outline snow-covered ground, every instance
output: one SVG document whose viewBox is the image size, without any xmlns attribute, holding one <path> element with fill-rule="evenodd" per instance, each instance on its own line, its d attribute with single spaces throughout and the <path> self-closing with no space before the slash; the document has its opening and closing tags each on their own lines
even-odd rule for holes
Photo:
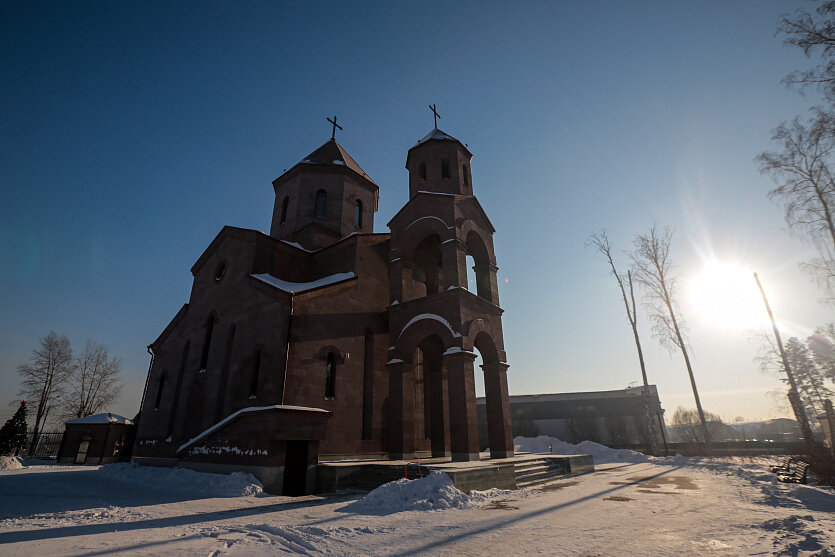
<svg viewBox="0 0 835 557">
<path fill-rule="evenodd" d="M 228 555 L 570 555 L 594 556 L 629 555 L 835 555 L 835 492 L 820 487 L 780 484 L 766 467 L 777 458 L 725 459 L 655 458 L 588 445 L 598 464 L 596 473 L 564 479 L 543 490 L 499 491 L 463 495 L 440 476 L 390 484 L 370 493 L 355 492 L 292 498 L 264 494 L 251 475 L 213 476 L 182 470 L 149 470 L 126 465 L 83 467 L 40 465 L 0 471 L 0 555 L 194 555 L 218 557 Z M 516 440 L 521 449 L 549 443 L 554 453 L 578 449 L 551 439 Z"/>
</svg>

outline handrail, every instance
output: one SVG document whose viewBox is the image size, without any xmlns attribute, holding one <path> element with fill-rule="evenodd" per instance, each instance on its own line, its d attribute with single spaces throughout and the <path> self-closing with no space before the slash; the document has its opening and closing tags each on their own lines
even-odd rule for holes
<svg viewBox="0 0 835 557">
<path fill-rule="evenodd" d="M 418 465 L 419 477 L 422 478 L 422 472 L 421 463 L 418 461 L 410 461 L 404 464 L 404 478 L 408 479 L 408 465 L 412 464 L 416 464 Z"/>
</svg>

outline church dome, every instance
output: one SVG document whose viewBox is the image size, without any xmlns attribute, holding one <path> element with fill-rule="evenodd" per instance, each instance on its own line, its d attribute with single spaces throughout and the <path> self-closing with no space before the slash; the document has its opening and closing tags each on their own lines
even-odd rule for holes
<svg viewBox="0 0 835 557">
<path fill-rule="evenodd" d="M 299 162 L 299 164 L 308 164 L 338 166 L 344 166 L 355 172 L 367 180 L 373 183 L 373 181 L 335 139 L 330 139 L 325 143 Z"/>
</svg>

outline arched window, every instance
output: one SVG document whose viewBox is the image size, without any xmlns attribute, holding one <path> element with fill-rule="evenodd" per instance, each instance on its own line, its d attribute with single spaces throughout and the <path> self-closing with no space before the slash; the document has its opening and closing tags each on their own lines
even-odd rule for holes
<svg viewBox="0 0 835 557">
<path fill-rule="evenodd" d="M 329 353 L 327 357 L 326 371 L 325 399 L 335 399 L 335 357 L 333 353 Z"/>
<path fill-rule="evenodd" d="M 215 315 L 211 314 L 208 319 L 206 325 L 206 330 L 203 348 L 201 356 L 199 371 L 205 371 L 207 368 L 208 359 L 215 320 Z"/>
<path fill-rule="evenodd" d="M 469 181 L 468 171 L 469 171 L 468 167 L 465 163 L 463 166 L 462 164 L 462 180 L 465 185 L 468 185 Z"/>
<path fill-rule="evenodd" d="M 363 365 L 363 393 L 362 416 L 362 440 L 368 440 L 372 439 L 373 418 L 373 395 L 374 387 L 373 364 L 373 345 L 374 339 L 372 330 L 368 327 L 365 332 L 364 354 Z"/>
<path fill-rule="evenodd" d="M 443 158 L 441 162 L 441 170 L 442 178 L 446 179 L 450 177 L 450 168 L 449 159 L 445 158 Z"/>
<path fill-rule="evenodd" d="M 155 401 L 154 410 L 158 410 L 159 409 L 164 386 L 167 374 L 167 370 L 164 370 L 161 375 L 159 381 L 156 399 Z"/>
<path fill-rule="evenodd" d="M 327 195 L 324 190 L 319 190 L 316 195 L 315 202 L 315 217 L 323 218 L 326 217 L 326 203 Z"/>
<path fill-rule="evenodd" d="M 288 196 L 283 199 L 280 217 L 280 223 L 282 224 L 286 222 L 287 218 L 287 214 L 289 202 L 289 196 Z"/>
<path fill-rule="evenodd" d="M 419 176 L 422 181 L 425 181 L 427 176 L 426 167 L 426 163 L 422 160 L 419 165 Z"/>
<path fill-rule="evenodd" d="M 253 356 L 252 365 L 249 395 L 249 399 L 256 398 L 258 387 L 262 353 L 260 348 L 257 348 Z"/>
<path fill-rule="evenodd" d="M 358 200 L 355 202 L 354 219 L 354 226 L 358 228 L 362 228 L 362 212 L 363 206 L 362 201 Z"/>
</svg>

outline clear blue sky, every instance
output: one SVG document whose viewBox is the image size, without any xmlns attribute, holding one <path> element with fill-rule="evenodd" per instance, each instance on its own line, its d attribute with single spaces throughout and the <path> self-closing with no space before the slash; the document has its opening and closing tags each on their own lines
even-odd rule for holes
<svg viewBox="0 0 835 557">
<path fill-rule="evenodd" d="M 780 212 L 765 196 L 771 182 L 759 174 L 753 156 L 769 146 L 770 130 L 814 102 L 778 84 L 787 72 L 810 64 L 800 52 L 785 48 L 774 34 L 779 14 L 811 4 L 757 0 L 748 2 L 471 2 L 410 3 L 206 2 L 6 2 L 0 10 L 0 188 L 0 419 L 10 414 L 18 383 L 15 369 L 50 329 L 66 334 L 80 348 L 88 337 L 107 344 L 124 362 L 125 395 L 111 410 L 130 416 L 137 411 L 148 363 L 146 348 L 189 297 L 190 267 L 224 224 L 268 230 L 273 199 L 271 181 L 330 137 L 325 117 L 337 114 L 345 129 L 337 139 L 381 187 L 375 231 L 386 232 L 385 222 L 407 201 L 406 151 L 433 126 L 427 104 L 436 103 L 442 116 L 439 127 L 470 145 L 475 192 L 495 225 L 511 394 L 616 389 L 640 379 L 632 338 L 617 291 L 600 256 L 583 245 L 592 231 L 604 225 L 618 251 L 653 223 L 675 226 L 674 256 L 684 278 L 696 274 L 706 253 L 759 270 L 790 333 L 802 334 L 834 317 L 797 266 L 810 249 L 786 234 Z M 766 394 L 779 384 L 757 370 L 748 331 L 711 325 L 686 301 L 695 369 L 705 408 L 728 417 L 762 418 L 784 414 Z M 681 358 L 661 351 L 642 322 L 649 372 L 667 410 L 694 405 Z"/>
</svg>

